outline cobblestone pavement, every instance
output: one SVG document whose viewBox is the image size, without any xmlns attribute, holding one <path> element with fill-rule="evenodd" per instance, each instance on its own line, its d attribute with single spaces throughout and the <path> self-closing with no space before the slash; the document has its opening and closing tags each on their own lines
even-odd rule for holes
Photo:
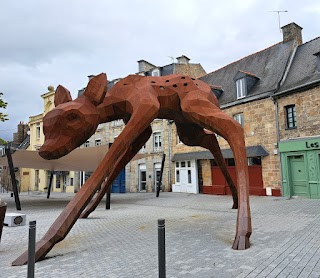
<svg viewBox="0 0 320 278">
<path fill-rule="evenodd" d="M 269 197 L 251 197 L 251 206 L 253 230 L 250 249 L 243 251 L 236 251 L 231 249 L 235 231 L 237 211 L 231 209 L 231 196 L 198 195 L 177 193 L 161 193 L 160 198 L 156 198 L 154 193 L 112 194 L 111 211 L 105 211 L 105 202 L 102 202 L 95 212 L 87 219 L 79 219 L 66 239 L 56 245 L 50 252 L 46 260 L 36 263 L 35 277 L 106 277 L 110 278 L 135 277 L 158 277 L 157 236 L 157 219 L 166 218 L 166 272 L 168 278 L 181 277 L 239 277 L 320 277 L 320 200 L 312 200 L 300 198 L 292 199 Z M 20 195 L 22 210 L 27 216 L 27 221 L 37 220 L 37 240 L 43 235 L 74 194 L 56 193 L 47 201 L 45 193 L 28 195 L 24 193 Z M 28 247 L 28 225 L 17 227 L 4 227 L 0 247 L 0 278 L 27 277 L 27 266 L 12 267 L 10 263 Z M 0 197 L 9 204 L 6 212 L 15 212 L 14 199 L 8 194 L 1 193 Z"/>
</svg>

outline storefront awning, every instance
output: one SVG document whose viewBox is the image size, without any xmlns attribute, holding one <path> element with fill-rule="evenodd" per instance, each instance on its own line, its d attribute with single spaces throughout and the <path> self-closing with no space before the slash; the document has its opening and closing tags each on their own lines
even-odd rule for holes
<svg viewBox="0 0 320 278">
<path fill-rule="evenodd" d="M 199 151 L 201 152 L 196 152 L 180 153 L 174 154 L 172 158 L 172 161 L 196 160 L 203 159 L 214 159 L 214 158 L 210 151 Z M 255 145 L 257 146 L 252 146 L 246 147 L 247 157 L 260 157 L 267 156 L 270 154 L 260 145 Z M 232 149 L 222 149 L 221 151 L 224 158 L 233 158 L 233 154 L 231 150 Z"/>
<path fill-rule="evenodd" d="M 17 150 L 12 154 L 13 166 L 21 168 L 42 169 L 57 171 L 94 171 L 102 160 L 109 149 L 107 145 L 94 147 L 84 148 L 78 148 L 73 151 L 67 155 L 61 158 L 54 160 L 46 160 L 39 156 L 38 151 L 21 150 Z M 3 156 L 5 157 L 0 157 L 0 166 L 8 166 L 7 156 Z M 137 154 L 132 160 L 139 159 L 149 155 L 145 154 Z"/>
</svg>

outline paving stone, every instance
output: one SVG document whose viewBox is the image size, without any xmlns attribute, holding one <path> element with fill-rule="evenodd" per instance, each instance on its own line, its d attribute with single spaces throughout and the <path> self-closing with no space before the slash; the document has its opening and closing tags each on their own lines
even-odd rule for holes
<svg viewBox="0 0 320 278">
<path fill-rule="evenodd" d="M 133 278 L 138 277 L 153 278 L 158 276 L 157 229 L 157 219 L 166 218 L 166 276 L 172 278 L 189 277 L 203 278 L 218 277 L 234 278 L 255 277 L 320 277 L 320 201 L 300 198 L 291 199 L 271 197 L 250 197 L 253 229 L 250 249 L 243 251 L 234 251 L 231 247 L 235 232 L 237 211 L 231 209 L 232 200 L 230 196 L 197 195 L 165 192 L 157 199 L 154 193 L 138 193 L 112 194 L 110 211 L 105 210 L 105 201 L 103 201 L 89 219 L 79 219 L 66 238 L 50 251 L 46 260 L 36 263 L 35 270 L 35 277 L 88 277 Z M 41 238 L 72 197 L 71 193 L 53 193 L 48 201 L 45 194 L 20 194 L 22 212 L 27 215 L 27 221 L 37 220 L 37 239 Z M 27 266 L 12 267 L 10 263 L 28 247 L 28 225 L 17 227 L 4 227 L 0 247 L 0 277 L 8 278 L 27 277 Z M 14 199 L 8 194 L 1 193 L 0 198 L 8 203 L 8 212 L 15 212 Z"/>
</svg>

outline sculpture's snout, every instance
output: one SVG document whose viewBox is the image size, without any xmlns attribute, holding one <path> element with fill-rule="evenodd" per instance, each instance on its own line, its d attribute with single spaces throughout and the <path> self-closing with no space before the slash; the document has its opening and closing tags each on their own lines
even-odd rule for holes
<svg viewBox="0 0 320 278">
<path fill-rule="evenodd" d="M 57 144 L 52 140 L 47 140 L 44 145 L 43 144 L 39 151 L 39 155 L 43 158 L 47 160 L 57 159 L 67 154 L 68 152 L 66 146 L 61 144 Z"/>
</svg>

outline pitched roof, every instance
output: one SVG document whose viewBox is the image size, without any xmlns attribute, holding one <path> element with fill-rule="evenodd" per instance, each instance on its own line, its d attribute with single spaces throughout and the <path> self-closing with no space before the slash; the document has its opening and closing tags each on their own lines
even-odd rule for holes
<svg viewBox="0 0 320 278">
<path fill-rule="evenodd" d="M 236 87 L 234 78 L 239 71 L 245 72 L 260 79 L 249 93 L 248 96 L 253 96 L 268 92 L 272 92 L 276 90 L 285 70 L 286 66 L 294 45 L 294 40 L 284 43 L 281 42 L 258 52 L 250 55 L 223 67 L 200 78 L 200 79 L 209 84 L 213 84 L 217 86 L 221 86 L 224 92 L 219 99 L 219 104 L 226 104 L 237 100 L 236 95 Z"/>
<path fill-rule="evenodd" d="M 315 81 L 320 81 L 320 72 L 317 68 L 317 63 L 319 63 L 318 59 L 320 58 L 315 55 L 320 51 L 320 36 L 314 39 L 299 46 L 296 51 L 291 67 L 283 85 L 280 87 L 279 93 L 290 90 L 297 87 L 302 86 Z"/>
</svg>

